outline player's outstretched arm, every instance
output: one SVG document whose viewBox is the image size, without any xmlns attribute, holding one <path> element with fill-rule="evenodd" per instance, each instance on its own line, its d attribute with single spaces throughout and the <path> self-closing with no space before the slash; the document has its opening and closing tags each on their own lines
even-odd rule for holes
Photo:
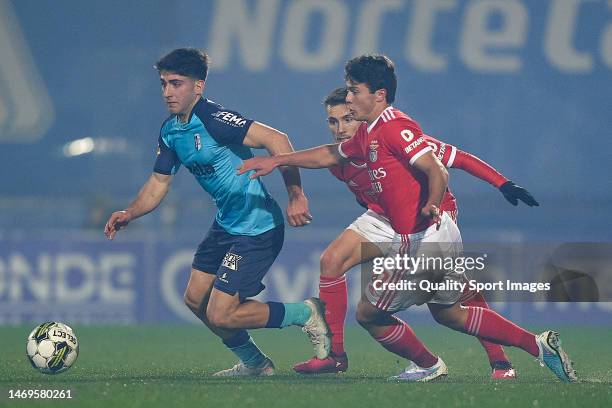
<svg viewBox="0 0 612 408">
<path fill-rule="evenodd" d="M 309 224 L 312 219 L 308 206 L 308 201 L 304 193 L 301 183 L 300 173 L 298 168 L 293 166 L 283 166 L 278 169 L 281 173 L 288 192 L 289 201 L 286 213 L 287 220 L 291 226 L 297 227 Z M 276 156 L 282 154 L 290 153 L 294 151 L 290 141 L 287 135 L 273 128 L 257 122 L 253 122 L 246 134 L 243 144 L 253 148 L 265 148 L 271 156 Z"/>
<path fill-rule="evenodd" d="M 524 188 L 507 179 L 507 178 L 486 162 L 476 156 L 458 149 L 455 158 L 451 167 L 455 168 L 459 168 L 474 176 L 487 182 L 499 189 L 504 196 L 512 205 L 517 206 L 519 200 L 523 202 L 530 207 L 535 206 L 539 206 L 539 204 L 531 194 Z"/>
<path fill-rule="evenodd" d="M 442 163 L 430 151 L 421 155 L 418 159 L 414 161 L 413 166 L 425 173 L 428 180 L 428 200 L 421 210 L 421 215 L 432 218 L 436 223 L 439 229 L 441 221 L 441 211 L 439 210 L 440 204 L 448 186 L 448 172 Z"/>
<path fill-rule="evenodd" d="M 529 192 L 529 191 L 522 187 L 517 185 L 512 181 L 509 180 L 503 184 L 499 188 L 500 192 L 503 194 L 507 201 L 509 201 L 512 205 L 517 206 L 519 200 L 523 202 L 527 205 L 531 207 L 540 205 L 535 199 Z"/>
<path fill-rule="evenodd" d="M 117 231 L 125 227 L 130 221 L 148 213 L 155 209 L 163 199 L 167 193 L 172 177 L 171 175 L 166 175 L 154 172 L 140 190 L 135 200 L 124 210 L 114 212 L 110 217 L 105 226 L 104 232 L 108 239 L 113 239 Z"/>
<path fill-rule="evenodd" d="M 256 157 L 244 161 L 243 165 L 238 170 L 238 174 L 242 174 L 255 169 L 256 172 L 249 176 L 252 179 L 269 174 L 275 168 L 279 166 L 295 166 L 303 168 L 325 168 L 340 164 L 344 159 L 338 152 L 338 144 L 328 144 L 305 150 L 297 151 L 292 153 L 279 155 L 272 157 Z"/>
</svg>

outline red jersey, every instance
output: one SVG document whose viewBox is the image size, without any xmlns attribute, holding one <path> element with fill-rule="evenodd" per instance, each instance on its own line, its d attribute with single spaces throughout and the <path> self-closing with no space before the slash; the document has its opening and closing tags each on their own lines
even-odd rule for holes
<svg viewBox="0 0 612 408">
<path fill-rule="evenodd" d="M 385 216 L 384 212 L 378 203 L 377 195 L 372 189 L 372 185 L 368 171 L 367 163 L 362 161 L 354 160 L 350 160 L 340 165 L 331 167 L 329 170 L 337 179 L 347 184 L 348 188 L 355 196 L 357 201 L 362 205 L 383 216 Z M 439 160 L 447 167 L 451 167 L 454 161 L 457 151 L 456 147 L 438 140 L 428 135 L 424 135 L 426 140 Z M 455 198 L 449 189 L 447 189 L 440 206 L 442 210 L 449 213 L 455 219 L 457 211 L 457 206 Z"/>
<path fill-rule="evenodd" d="M 399 110 L 389 107 L 369 126 L 364 122 L 352 138 L 339 144 L 339 152 L 343 157 L 366 161 L 372 189 L 378 194 L 378 202 L 396 232 L 404 235 L 421 231 L 433 224 L 433 219 L 420 215 L 420 210 L 426 204 L 428 191 L 427 177 L 411 165 L 424 154 L 434 150 L 429 143 L 439 145 L 435 155 L 444 158 L 448 165 L 452 165 L 453 157 L 456 152 L 454 147 L 436 141 L 432 138 L 426 139 L 418 123 Z"/>
<path fill-rule="evenodd" d="M 433 137 L 424 134 L 423 136 L 430 147 L 431 147 L 434 154 L 447 169 L 453 167 L 458 150 L 455 146 L 446 143 L 438 140 Z M 447 189 L 440 204 L 440 209 L 446 212 L 448 212 L 452 219 L 456 222 L 457 210 L 458 210 L 456 200 L 449 187 Z"/>
<path fill-rule="evenodd" d="M 348 188 L 355 196 L 357 201 L 364 206 L 379 214 L 384 215 L 382 208 L 377 204 L 377 193 L 372 190 L 372 186 L 368 172 L 367 163 L 356 160 L 350 160 L 340 165 L 329 168 L 330 172 L 339 180 L 347 184 Z"/>
</svg>

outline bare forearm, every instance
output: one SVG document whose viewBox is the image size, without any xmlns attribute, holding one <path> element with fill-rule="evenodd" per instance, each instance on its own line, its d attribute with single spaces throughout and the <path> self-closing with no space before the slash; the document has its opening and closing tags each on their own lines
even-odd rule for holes
<svg viewBox="0 0 612 408">
<path fill-rule="evenodd" d="M 133 220 L 153 210 L 162 201 L 168 190 L 172 176 L 154 172 L 145 184 L 141 189 L 136 199 L 124 210 L 113 212 L 107 222 L 104 228 L 104 233 L 109 240 L 113 239 L 118 231 L 124 228 Z"/>
<path fill-rule="evenodd" d="M 144 215 L 154 210 L 161 202 L 167 193 L 168 189 L 168 184 L 158 182 L 155 178 L 155 176 L 151 176 L 151 177 L 140 190 L 136 198 L 125 210 L 129 215 L 131 219 L 135 219 Z"/>
<path fill-rule="evenodd" d="M 279 170 L 283 178 L 284 183 L 286 187 L 289 197 L 292 198 L 298 195 L 303 194 L 303 189 L 301 183 L 301 179 L 298 167 L 292 166 L 283 166 L 279 168 Z"/>
<path fill-rule="evenodd" d="M 278 168 L 283 178 L 288 194 L 290 198 L 303 194 L 303 190 L 301 184 L 301 180 L 299 168 L 294 166 L 282 166 Z M 277 156 L 282 154 L 286 154 L 294 152 L 293 148 L 289 139 L 284 133 L 281 137 L 273 138 L 273 141 L 266 147 L 271 156 Z"/>
<path fill-rule="evenodd" d="M 331 167 L 340 163 L 342 159 L 337 150 L 337 145 L 333 144 L 328 144 L 305 150 L 295 152 L 288 154 L 282 154 L 275 157 L 276 161 L 279 166 L 295 166 L 303 168 L 324 168 Z"/>
<path fill-rule="evenodd" d="M 428 177 L 428 200 L 425 206 L 432 204 L 438 207 L 440 206 L 448 185 L 448 173 L 444 167 L 440 165 L 439 167 L 432 169 L 426 173 Z"/>
</svg>

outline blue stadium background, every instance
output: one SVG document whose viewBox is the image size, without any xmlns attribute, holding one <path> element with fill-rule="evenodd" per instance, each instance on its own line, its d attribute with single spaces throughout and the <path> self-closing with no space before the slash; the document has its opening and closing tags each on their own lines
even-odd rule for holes
<svg viewBox="0 0 612 408">
<path fill-rule="evenodd" d="M 412 115 L 428 133 L 482 157 L 518 183 L 527 187 L 541 203 L 541 208 L 512 207 L 491 186 L 454 171 L 450 183 L 459 201 L 461 230 L 466 241 L 531 242 L 610 241 L 612 117 L 612 3 L 608 1 L 447 0 L 323 1 L 244 0 L 140 2 L 107 1 L 103 2 L 0 0 L 0 301 L 0 322 L 12 323 L 53 318 L 84 322 L 121 321 L 126 323 L 191 320 L 181 298 L 192 252 L 213 219 L 215 207 L 185 169 L 180 171 L 164 204 L 155 212 L 137 221 L 112 244 L 102 239 L 102 226 L 111 211 L 125 207 L 151 172 L 159 127 L 166 114 L 153 64 L 163 53 L 180 46 L 196 46 L 208 51 L 213 61 L 205 96 L 288 133 L 296 149 L 329 142 L 321 100 L 331 88 L 342 85 L 343 62 L 362 52 L 382 52 L 394 59 L 399 79 L 396 106 Z M 319 252 L 361 212 L 347 189 L 322 170 L 301 172 L 315 220 L 309 228 L 288 231 L 284 252 L 268 276 L 269 298 L 291 301 L 316 293 Z M 565 319 L 590 323 L 610 322 L 608 303 L 585 305 L 498 305 L 504 312 L 519 321 L 535 321 L 551 310 L 564 310 Z M 284 204 L 287 198 L 279 175 L 265 179 L 270 191 Z M 414 310 L 412 320 L 429 321 L 420 310 Z M 353 280 L 353 301 L 358 294 L 358 283 Z M 595 311 L 585 320 L 584 310 Z"/>
</svg>

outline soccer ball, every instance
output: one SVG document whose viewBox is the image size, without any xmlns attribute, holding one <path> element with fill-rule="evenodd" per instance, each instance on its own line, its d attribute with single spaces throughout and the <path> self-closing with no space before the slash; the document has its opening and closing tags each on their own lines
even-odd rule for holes
<svg viewBox="0 0 612 408">
<path fill-rule="evenodd" d="M 56 374 L 65 371 L 73 365 L 77 358 L 79 349 L 78 341 L 72 329 L 68 326 L 62 323 L 56 322 L 45 322 L 34 329 L 27 338 L 26 354 L 32 366 L 43 373 L 48 374 Z"/>
</svg>

